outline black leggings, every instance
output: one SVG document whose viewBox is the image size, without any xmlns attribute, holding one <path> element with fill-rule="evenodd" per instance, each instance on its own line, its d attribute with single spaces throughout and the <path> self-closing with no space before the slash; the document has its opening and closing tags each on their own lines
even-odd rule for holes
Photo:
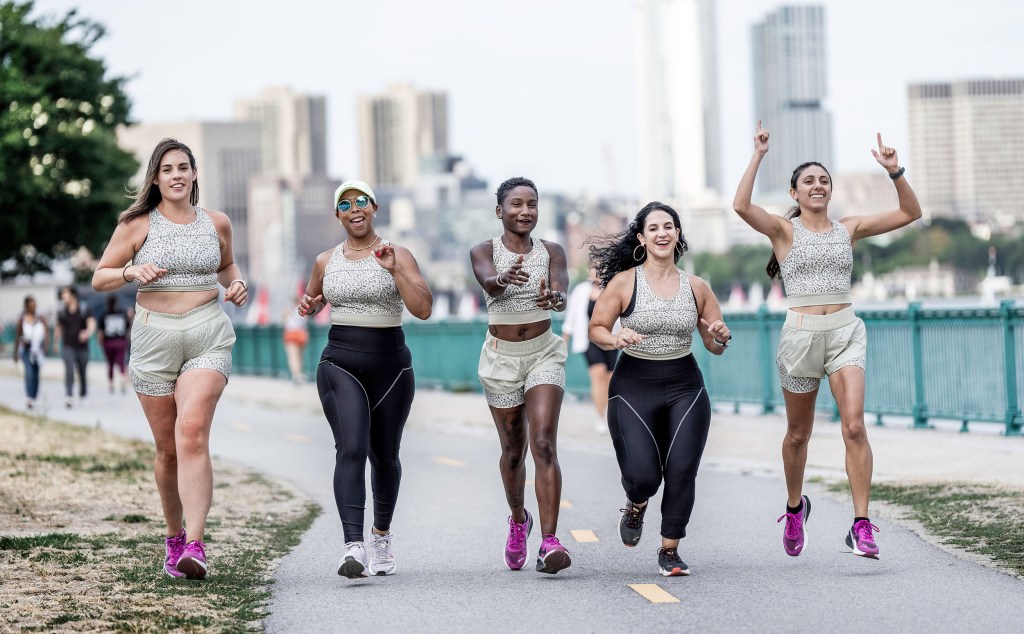
<svg viewBox="0 0 1024 634">
<path fill-rule="evenodd" d="M 336 461 L 333 480 L 334 492 L 346 542 L 364 541 L 363 522 L 366 495 L 365 466 L 369 456 L 374 506 L 374 527 L 382 531 L 389 530 L 397 499 L 402 472 L 399 454 L 402 433 L 409 414 L 415 389 L 411 358 L 401 327 L 371 328 L 334 325 L 329 332 L 329 338 L 317 369 L 317 386 L 323 409 L 335 439 Z"/>
<path fill-rule="evenodd" d="M 671 540 L 684 537 L 695 500 L 695 479 L 708 434 L 711 409 L 701 372 L 692 355 L 667 361 L 643 360 L 622 353 L 618 360 L 609 385 L 608 423 L 622 476 L 622 483 L 629 501 L 642 504 L 656 493 L 664 478 L 665 488 L 662 503 L 662 536 Z"/>
</svg>

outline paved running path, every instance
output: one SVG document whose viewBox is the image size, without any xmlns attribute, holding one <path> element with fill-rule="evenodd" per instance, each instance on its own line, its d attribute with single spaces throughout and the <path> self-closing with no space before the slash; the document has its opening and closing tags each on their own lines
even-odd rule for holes
<svg viewBox="0 0 1024 634">
<path fill-rule="evenodd" d="M 769 456 L 777 455 L 779 426 L 776 417 L 716 416 L 706 462 L 699 478 L 697 506 L 681 550 L 694 575 L 664 580 L 655 571 L 660 498 L 653 499 L 639 547 L 626 550 L 617 539 L 616 527 L 623 496 L 609 443 L 589 430 L 586 406 L 567 404 L 560 449 L 564 486 L 559 536 L 573 554 L 573 567 L 555 576 L 508 571 L 501 562 L 507 515 L 496 467 L 499 451 L 481 397 L 421 392 L 403 444 L 404 481 L 394 526 L 398 575 L 354 582 L 335 575 L 343 541 L 330 486 L 333 463 L 333 443 L 312 387 L 236 376 L 219 408 L 211 443 L 214 453 L 292 482 L 325 509 L 300 544 L 276 569 L 269 632 L 392 631 L 518 631 L 540 628 L 568 631 L 821 631 L 1014 631 L 1024 619 L 1024 581 L 948 554 L 883 517 L 874 517 L 883 558 L 876 562 L 851 556 L 841 544 L 850 520 L 849 502 L 808 487 L 814 504 L 806 554 L 796 559 L 783 554 L 778 516 L 785 488 Z M 149 433 L 135 398 L 99 393 L 89 403 L 77 408 L 49 407 L 49 416 L 145 439 Z M 876 455 L 908 443 L 960 446 L 962 451 L 1019 461 L 1019 439 L 881 429 L 873 432 Z M 0 404 L 23 410 L 20 378 L 0 373 Z M 675 603 L 654 603 L 629 584 L 655 584 Z M 60 387 L 51 368 L 43 387 L 49 403 L 60 403 Z M 822 448 L 831 444 L 838 426 L 822 423 L 816 433 Z M 820 470 L 833 476 L 837 465 L 825 450 Z M 576 542 L 573 531 L 592 531 L 597 541 Z M 531 553 L 540 545 L 536 527 L 530 542 Z M 926 462 L 925 458 L 907 457 L 906 463 Z M 211 553 L 212 572 L 216 574 L 215 551 Z"/>
</svg>

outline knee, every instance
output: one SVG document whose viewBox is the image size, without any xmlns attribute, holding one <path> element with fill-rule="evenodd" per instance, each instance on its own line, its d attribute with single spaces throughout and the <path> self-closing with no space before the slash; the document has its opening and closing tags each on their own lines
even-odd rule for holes
<svg viewBox="0 0 1024 634">
<path fill-rule="evenodd" d="M 201 455 L 209 452 L 209 450 L 207 430 L 200 425 L 186 420 L 180 426 L 180 430 L 177 436 L 176 443 L 177 452 L 182 455 L 193 456 Z"/>
<path fill-rule="evenodd" d="M 810 429 L 796 429 L 790 428 L 787 432 L 785 439 L 785 443 L 788 448 L 795 449 L 801 449 L 806 446 L 809 441 L 811 434 Z"/>
<path fill-rule="evenodd" d="M 515 446 L 508 446 L 502 447 L 502 454 L 500 460 L 506 467 L 514 469 L 520 468 L 524 464 L 526 456 L 526 445 L 517 445 Z"/>
<path fill-rule="evenodd" d="M 557 462 L 557 456 L 555 443 L 553 439 L 544 438 L 540 438 L 532 441 L 532 452 L 535 464 L 539 465 L 550 465 Z"/>
<path fill-rule="evenodd" d="M 164 467 L 172 467 L 176 466 L 177 460 L 177 455 L 176 448 L 172 442 L 164 445 L 158 445 L 156 449 L 156 463 Z"/>
<path fill-rule="evenodd" d="M 630 501 L 636 503 L 640 503 L 648 500 L 656 494 L 661 484 L 661 476 L 653 473 L 641 473 L 639 474 L 631 474 L 629 478 L 623 477 L 623 487 Z"/>
<path fill-rule="evenodd" d="M 846 442 L 850 444 L 867 444 L 867 434 L 863 416 L 859 415 L 848 419 L 843 419 L 842 423 L 843 429 L 843 435 Z"/>
</svg>

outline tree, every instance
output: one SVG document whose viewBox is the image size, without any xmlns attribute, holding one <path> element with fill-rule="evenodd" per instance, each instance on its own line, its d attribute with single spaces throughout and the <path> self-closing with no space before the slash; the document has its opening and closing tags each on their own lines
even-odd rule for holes
<svg viewBox="0 0 1024 634">
<path fill-rule="evenodd" d="M 118 212 L 128 205 L 124 186 L 139 166 L 133 156 L 116 145 L 116 126 L 129 123 L 130 103 L 124 91 L 124 77 L 108 77 L 105 62 L 89 54 L 92 46 L 106 34 L 102 26 L 70 11 L 60 19 L 32 17 L 33 3 L 0 2 L 0 263 L 0 278 L 47 269 L 52 257 L 63 255 L 82 245 L 96 254 L 112 231 Z"/>
</svg>

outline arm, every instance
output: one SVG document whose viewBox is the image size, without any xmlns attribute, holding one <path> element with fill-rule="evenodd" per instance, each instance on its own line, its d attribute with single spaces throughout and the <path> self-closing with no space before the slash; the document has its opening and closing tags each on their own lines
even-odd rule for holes
<svg viewBox="0 0 1024 634">
<path fill-rule="evenodd" d="M 92 285 L 95 290 L 101 292 L 112 292 L 137 279 L 143 284 L 149 283 L 166 275 L 168 269 L 163 269 L 152 263 L 129 265 L 135 254 L 144 242 L 148 233 L 148 217 L 143 216 L 126 223 L 118 224 L 98 264 L 92 279 Z"/>
<path fill-rule="evenodd" d="M 14 363 L 17 364 L 19 360 L 19 352 L 22 342 L 23 335 L 22 331 L 23 315 L 18 320 L 16 328 L 15 338 L 13 351 Z"/>
<path fill-rule="evenodd" d="M 710 286 L 702 279 L 696 276 L 688 275 L 689 280 L 697 302 L 698 318 L 697 330 L 707 350 L 713 354 L 720 355 L 724 352 L 728 343 L 731 338 L 730 331 L 723 321 L 723 317 L 719 302 Z"/>
<path fill-rule="evenodd" d="M 50 339 L 50 334 L 49 330 L 48 325 L 44 317 L 40 316 L 38 318 L 42 324 L 44 328 L 44 332 L 43 347 L 42 351 L 44 355 L 47 354 L 50 349 L 51 342 Z"/>
<path fill-rule="evenodd" d="M 411 314 L 422 320 L 429 318 L 432 310 L 432 294 L 429 287 L 423 277 L 414 257 L 407 248 L 384 243 L 380 249 L 372 253 L 379 264 L 393 276 L 400 296 Z"/>
<path fill-rule="evenodd" d="M 97 323 L 90 311 L 86 319 L 86 329 L 79 333 L 79 340 L 84 343 L 97 331 Z M 87 307 L 86 310 L 90 310 Z"/>
<path fill-rule="evenodd" d="M 567 257 L 562 246 L 556 243 L 541 240 L 549 254 L 549 279 L 547 285 L 542 278 L 540 285 L 540 294 L 537 301 L 538 308 L 554 310 L 558 312 L 564 311 L 566 307 L 566 291 L 568 287 Z"/>
<path fill-rule="evenodd" d="M 611 333 L 615 322 L 626 308 L 632 295 L 635 282 L 635 273 L 633 268 L 615 275 L 598 298 L 590 321 L 589 332 L 589 337 L 592 342 L 603 350 L 623 349 L 635 343 L 642 341 L 644 337 L 628 328 L 622 328 L 615 334 Z"/>
<path fill-rule="evenodd" d="M 233 260 L 232 227 L 229 217 L 221 212 L 206 210 L 216 228 L 220 240 L 221 260 L 221 267 L 217 272 L 218 282 L 225 288 L 224 301 L 229 301 L 238 306 L 242 306 L 247 300 L 248 296 L 247 285 L 243 279 L 240 269 Z"/>
<path fill-rule="evenodd" d="M 320 254 L 315 261 L 305 293 L 301 299 L 297 310 L 300 316 L 312 316 L 318 313 L 325 305 L 323 298 L 323 277 L 326 266 L 333 254 L 334 248 Z"/>
<path fill-rule="evenodd" d="M 738 185 L 733 204 L 734 209 L 741 218 L 755 230 L 770 238 L 774 242 L 783 238 L 785 234 L 785 225 L 790 224 L 784 219 L 769 213 L 763 208 L 751 202 L 754 183 L 761 162 L 768 149 L 769 132 L 762 128 L 759 119 L 755 139 L 755 149 L 752 157 Z"/>
<path fill-rule="evenodd" d="M 846 226 L 854 242 L 863 238 L 883 234 L 907 225 L 921 217 L 922 211 L 920 204 L 907 179 L 902 174 L 894 180 L 899 202 L 899 209 L 883 212 L 869 216 L 853 216 L 841 220 Z M 883 145 L 881 134 L 877 133 L 878 151 L 871 150 L 873 155 L 882 167 L 891 175 L 898 173 L 900 169 L 896 149 Z"/>
<path fill-rule="evenodd" d="M 497 271 L 493 262 L 493 246 L 490 241 L 486 241 L 473 247 L 470 252 L 472 268 L 475 276 L 482 289 L 491 297 L 495 297 L 503 293 L 508 284 L 515 284 L 519 286 L 525 284 L 520 271 L 522 264 L 523 256 L 519 256 L 511 268 L 502 272 Z"/>
</svg>

